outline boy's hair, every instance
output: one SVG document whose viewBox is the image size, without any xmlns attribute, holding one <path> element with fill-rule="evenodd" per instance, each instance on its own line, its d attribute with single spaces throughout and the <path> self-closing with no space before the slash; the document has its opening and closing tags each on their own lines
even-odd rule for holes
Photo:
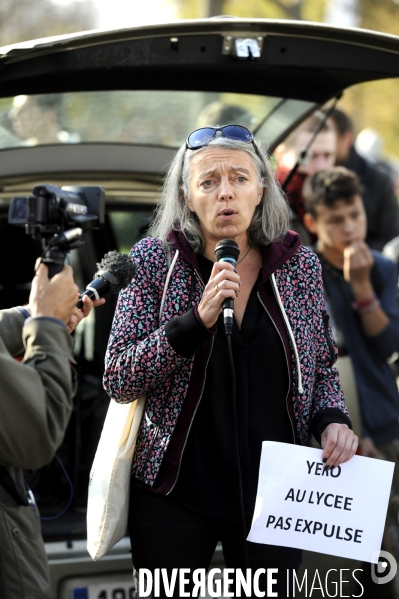
<svg viewBox="0 0 399 599">
<path fill-rule="evenodd" d="M 313 218 L 317 218 L 317 206 L 324 206 L 332 208 L 337 201 L 343 201 L 349 204 L 353 202 L 354 196 L 362 196 L 362 188 L 359 180 L 356 174 L 344 167 L 337 166 L 329 169 L 320 171 L 307 178 L 303 187 L 303 195 L 305 202 L 305 209 Z"/>
</svg>

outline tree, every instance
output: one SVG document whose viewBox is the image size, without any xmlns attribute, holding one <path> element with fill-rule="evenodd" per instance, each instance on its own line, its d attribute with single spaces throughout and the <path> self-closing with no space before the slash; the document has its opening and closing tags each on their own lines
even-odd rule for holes
<svg viewBox="0 0 399 599">
<path fill-rule="evenodd" d="M 261 17 L 278 18 L 294 20 L 303 19 L 308 19 L 308 4 L 312 5 L 310 13 L 314 13 L 321 18 L 324 0 L 247 0 L 245 3 L 240 0 L 207 0 L 204 2 L 197 0 L 177 0 L 181 18 L 187 18 L 210 17 L 224 14 L 245 17 Z M 315 18 L 310 18 L 310 20 L 315 20 Z"/>
<path fill-rule="evenodd" d="M 292 20 L 302 20 L 302 12 L 304 0 L 293 0 L 289 1 L 279 0 L 274 0 L 275 4 L 287 14 L 286 18 Z"/>
<path fill-rule="evenodd" d="M 91 0 L 76 0 L 63 5 L 54 3 L 50 0 L 6 0 L 0 0 L 0 46 L 2 46 L 27 40 L 69 33 L 91 29 L 95 27 L 95 6 Z"/>
<path fill-rule="evenodd" d="M 204 3 L 204 17 L 209 17 L 221 15 L 223 14 L 223 11 L 225 0 L 206 0 Z"/>
<path fill-rule="evenodd" d="M 343 109 L 353 116 L 356 132 L 368 127 L 375 129 L 383 138 L 386 154 L 399 157 L 399 124 L 397 116 L 397 100 L 399 96 L 399 79 L 372 82 L 355 86 L 345 92 L 342 102 Z M 361 0 L 362 28 L 374 30 L 399 36 L 399 3 L 395 0 L 379 0 L 377 4 L 372 0 Z"/>
</svg>

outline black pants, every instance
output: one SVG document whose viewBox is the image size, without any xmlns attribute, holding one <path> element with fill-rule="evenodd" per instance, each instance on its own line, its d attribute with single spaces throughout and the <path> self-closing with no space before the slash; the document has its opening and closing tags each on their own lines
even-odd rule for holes
<svg viewBox="0 0 399 599">
<path fill-rule="evenodd" d="M 287 569 L 292 582 L 292 570 L 297 569 L 301 563 L 302 551 L 296 549 L 253 543 L 245 541 L 241 523 L 221 520 L 208 517 L 183 507 L 163 496 L 133 488 L 131 495 L 129 522 L 133 565 L 136 572 L 143 568 L 150 570 L 154 576 L 155 569 L 166 568 L 171 579 L 173 569 L 187 568 L 191 571 L 209 568 L 218 540 L 222 543 L 225 564 L 227 568 L 239 569 L 245 574 L 247 565 L 252 571 L 252 575 L 259 569 L 277 568 L 279 572 L 272 575 L 277 581 L 270 590 L 278 593 L 278 598 L 285 598 L 289 596 L 286 589 Z M 267 574 L 261 574 L 258 579 L 259 589 L 267 594 Z M 161 582 L 159 597 L 167 597 Z M 179 586 L 177 582 L 173 597 L 179 597 Z M 248 564 L 246 564 L 244 544 L 246 542 L 248 554 Z M 187 585 L 184 590 L 191 593 L 192 585 Z M 245 596 L 241 590 L 241 597 Z"/>
</svg>

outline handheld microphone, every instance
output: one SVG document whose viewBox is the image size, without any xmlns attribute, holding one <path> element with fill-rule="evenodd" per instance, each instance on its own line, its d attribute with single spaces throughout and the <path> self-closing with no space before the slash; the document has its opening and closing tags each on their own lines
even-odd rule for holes
<svg viewBox="0 0 399 599">
<path fill-rule="evenodd" d="M 217 243 L 214 251 L 217 261 L 222 262 L 228 262 L 233 265 L 234 269 L 235 269 L 240 252 L 238 244 L 232 239 L 223 239 Z M 233 327 L 234 302 L 233 298 L 226 298 L 223 303 L 223 312 L 225 329 L 227 335 L 232 335 Z"/>
<path fill-rule="evenodd" d="M 104 256 L 100 264 L 96 264 L 98 271 L 95 273 L 93 281 L 87 286 L 86 291 L 82 293 L 77 304 L 78 309 L 83 307 L 83 296 L 88 295 L 92 300 L 99 299 L 109 294 L 119 293 L 120 290 L 125 288 L 131 281 L 134 277 L 137 271 L 137 266 L 133 261 L 129 255 L 120 253 L 113 249 Z"/>
</svg>

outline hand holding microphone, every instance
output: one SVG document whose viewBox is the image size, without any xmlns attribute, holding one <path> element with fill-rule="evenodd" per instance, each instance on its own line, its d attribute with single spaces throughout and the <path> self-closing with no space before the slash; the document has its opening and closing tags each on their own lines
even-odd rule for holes
<svg viewBox="0 0 399 599">
<path fill-rule="evenodd" d="M 79 293 L 76 296 L 83 304 L 82 308 L 78 308 L 76 304 L 72 311 L 66 324 L 67 333 L 71 334 L 82 320 L 87 317 L 88 317 L 92 309 L 99 306 L 104 304 L 106 300 L 103 298 L 96 300 L 92 301 L 87 294 L 82 297 Z"/>
<path fill-rule="evenodd" d="M 98 271 L 95 273 L 93 281 L 87 286 L 86 291 L 82 293 L 78 302 L 77 307 L 82 309 L 83 305 L 83 298 L 86 294 L 92 300 L 98 300 L 109 294 L 119 293 L 123 289 L 131 282 L 135 275 L 137 270 L 137 266 L 128 255 L 113 250 L 106 254 L 100 264 L 97 264 Z"/>
<path fill-rule="evenodd" d="M 83 318 L 87 317 L 90 313 L 92 308 L 101 305 L 105 302 L 104 296 L 113 293 L 117 293 L 128 285 L 135 276 L 137 269 L 136 265 L 129 256 L 113 250 L 106 254 L 100 264 L 97 265 L 98 270 L 94 276 L 94 280 L 88 285 L 85 292 L 80 295 L 77 303 L 70 316 L 66 325 L 68 333 L 72 332 Z"/>
<path fill-rule="evenodd" d="M 226 334 L 231 334 L 233 323 L 233 308 L 234 300 L 237 296 L 240 288 L 240 276 L 235 271 L 235 267 L 239 254 L 239 248 L 237 243 L 233 240 L 229 239 L 219 241 L 215 249 L 215 253 L 218 260 L 214 265 L 210 278 L 206 286 L 200 303 L 198 306 L 198 312 L 204 324 L 207 328 L 211 328 L 215 323 L 222 309 L 224 310 L 224 318 L 226 330 Z"/>
</svg>

